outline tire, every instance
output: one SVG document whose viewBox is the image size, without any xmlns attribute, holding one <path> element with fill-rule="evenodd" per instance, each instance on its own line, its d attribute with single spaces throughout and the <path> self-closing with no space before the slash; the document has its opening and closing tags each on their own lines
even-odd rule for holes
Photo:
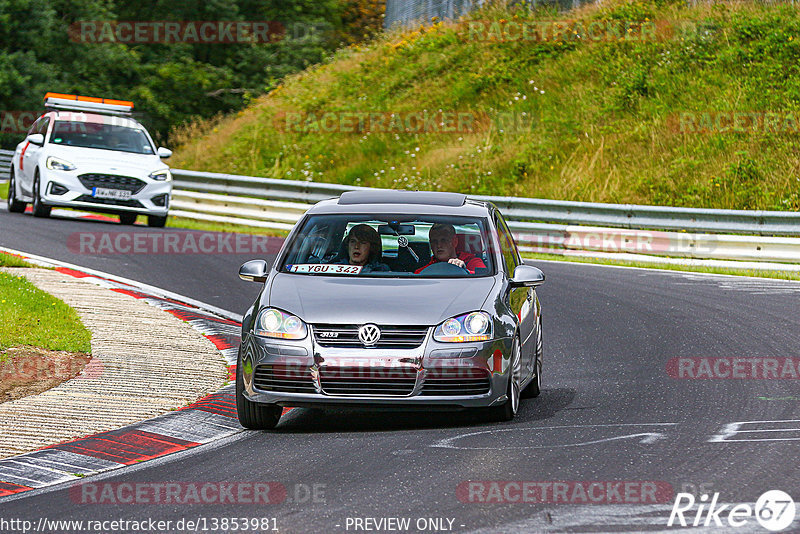
<svg viewBox="0 0 800 534">
<path fill-rule="evenodd" d="M 535 377 L 522 392 L 521 397 L 524 398 L 535 398 L 539 396 L 541 392 L 541 375 L 543 359 L 542 323 L 541 318 L 540 318 L 538 326 L 537 345 L 535 355 L 535 371 L 536 375 Z"/>
<path fill-rule="evenodd" d="M 10 177 L 8 194 L 7 205 L 8 211 L 14 213 L 24 213 L 27 203 L 17 200 L 16 195 L 15 173 L 12 166 L 10 173 Z"/>
<path fill-rule="evenodd" d="M 148 227 L 161 228 L 165 227 L 167 220 L 167 216 L 160 216 L 148 215 Z"/>
<path fill-rule="evenodd" d="M 40 183 L 39 171 L 38 168 L 35 172 L 33 192 L 33 216 L 39 218 L 47 218 L 50 216 L 52 208 L 43 204 L 41 200 Z"/>
<path fill-rule="evenodd" d="M 236 378 L 236 403 L 238 420 L 243 427 L 252 430 L 267 430 L 274 429 L 280 419 L 283 409 L 278 405 L 261 404 L 250 401 L 244 396 L 244 389 L 242 373 L 242 360 L 241 353 L 237 363 Z"/>
<path fill-rule="evenodd" d="M 521 359 L 519 338 L 515 338 L 512 350 L 512 357 L 509 369 L 509 378 L 506 393 L 507 401 L 499 406 L 492 407 L 488 409 L 488 415 L 490 420 L 496 422 L 507 422 L 513 420 L 519 409 L 521 393 L 520 389 L 521 373 Z"/>
<path fill-rule="evenodd" d="M 120 223 L 123 225 L 132 225 L 136 222 L 137 218 L 137 213 L 120 213 L 119 216 Z"/>
</svg>

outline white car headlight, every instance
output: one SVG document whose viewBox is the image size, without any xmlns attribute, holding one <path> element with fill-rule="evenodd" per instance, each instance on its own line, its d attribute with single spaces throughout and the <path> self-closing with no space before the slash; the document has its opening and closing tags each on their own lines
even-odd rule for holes
<svg viewBox="0 0 800 534">
<path fill-rule="evenodd" d="M 492 336 L 492 323 L 491 318 L 488 313 L 480 311 L 462 315 L 448 319 L 442 323 L 435 329 L 433 337 L 436 341 L 457 343 L 489 340 Z"/>
<path fill-rule="evenodd" d="M 164 169 L 155 171 L 149 175 L 150 178 L 159 181 L 170 181 L 172 178 L 169 169 Z"/>
<path fill-rule="evenodd" d="M 307 336 L 307 328 L 304 322 L 295 316 L 281 311 L 274 308 L 265 308 L 259 312 L 254 325 L 254 332 L 256 336 L 296 340 L 303 339 Z"/>
<path fill-rule="evenodd" d="M 67 161 L 51 156 L 46 159 L 46 167 L 51 170 L 70 171 L 76 169 L 75 165 Z"/>
</svg>

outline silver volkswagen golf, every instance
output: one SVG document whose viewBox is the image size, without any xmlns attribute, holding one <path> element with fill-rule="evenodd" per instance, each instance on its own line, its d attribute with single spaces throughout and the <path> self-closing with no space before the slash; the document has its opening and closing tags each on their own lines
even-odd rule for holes
<svg viewBox="0 0 800 534">
<path fill-rule="evenodd" d="M 267 429 L 276 427 L 284 407 L 347 406 L 406 409 L 481 410 L 494 420 L 509 421 L 516 415 L 521 397 L 536 397 L 540 393 L 542 362 L 542 312 L 535 288 L 545 281 L 540 269 L 523 264 L 512 236 L 500 212 L 493 204 L 468 199 L 464 194 L 375 190 L 351 192 L 313 206 L 294 227 L 272 267 L 262 260 L 249 261 L 240 268 L 240 278 L 264 284 L 260 294 L 243 319 L 236 378 L 236 398 L 239 421 L 246 428 Z"/>
</svg>

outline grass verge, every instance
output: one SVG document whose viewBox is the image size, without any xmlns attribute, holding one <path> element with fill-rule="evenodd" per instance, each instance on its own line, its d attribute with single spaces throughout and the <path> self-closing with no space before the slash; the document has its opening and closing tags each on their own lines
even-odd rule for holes
<svg viewBox="0 0 800 534">
<path fill-rule="evenodd" d="M 264 228 L 253 227 L 235 224 L 206 221 L 202 221 L 179 217 L 169 217 L 167 224 L 167 228 L 178 228 L 203 231 L 246 234 L 261 235 L 280 237 L 287 237 L 288 231 Z"/>
<path fill-rule="evenodd" d="M 62 301 L 37 288 L 22 276 L 0 272 L 0 315 L 3 319 L 0 323 L 0 358 L 9 347 L 34 347 L 48 350 L 87 353 L 91 351 L 90 339 L 91 335 L 81 322 L 76 312 Z"/>
<path fill-rule="evenodd" d="M 17 256 L 2 252 L 0 252 L 0 267 L 14 267 L 31 268 L 35 267 L 35 266 L 25 261 L 21 258 Z"/>
<path fill-rule="evenodd" d="M 569 200 L 734 209 L 800 210 L 799 139 L 800 10 L 783 2 L 687 2 L 683 0 L 611 0 L 565 13 L 530 8 L 521 1 L 517 7 L 486 7 L 470 16 L 483 30 L 474 33 L 468 24 L 447 23 L 388 33 L 365 45 L 341 50 L 328 64 L 312 66 L 238 114 L 176 131 L 172 141 L 178 145 L 172 165 L 179 168 L 343 184 Z M 358 127 L 357 114 L 395 114 L 406 119 L 423 112 L 465 112 L 493 118 L 475 129 L 451 132 L 414 128 Z M 513 31 L 488 31 L 513 22 L 553 28 L 566 20 L 575 31 L 556 39 L 506 39 Z M 592 38 L 586 30 L 596 24 L 634 27 L 654 21 L 659 29 L 654 39 Z M 732 126 L 732 112 L 754 113 L 753 123 Z"/>
<path fill-rule="evenodd" d="M 666 264 L 637 261 L 619 260 L 599 258 L 589 258 L 570 256 L 564 256 L 557 254 L 529 253 L 522 253 L 523 258 L 530 259 L 584 263 L 655 269 L 674 271 L 703 273 L 768 278 L 790 280 L 800 280 L 800 273 L 783 271 L 767 271 L 748 269 L 740 269 L 717 267 Z"/>
</svg>

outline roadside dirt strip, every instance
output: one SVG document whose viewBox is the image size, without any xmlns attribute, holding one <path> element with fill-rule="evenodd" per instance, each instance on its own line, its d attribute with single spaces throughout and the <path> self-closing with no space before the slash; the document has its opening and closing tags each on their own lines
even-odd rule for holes
<svg viewBox="0 0 800 534">
<path fill-rule="evenodd" d="M 82 480 L 85 476 L 122 467 L 199 446 L 243 431 L 237 420 L 232 384 L 240 327 L 239 323 L 191 304 L 146 292 L 138 287 L 64 267 L 53 269 L 13 269 L 12 273 L 25 275 L 32 283 L 74 307 L 91 333 L 93 358 L 79 376 L 41 394 L 0 404 L 0 457 L 0 494 L 0 498 L 55 484 Z"/>
</svg>

